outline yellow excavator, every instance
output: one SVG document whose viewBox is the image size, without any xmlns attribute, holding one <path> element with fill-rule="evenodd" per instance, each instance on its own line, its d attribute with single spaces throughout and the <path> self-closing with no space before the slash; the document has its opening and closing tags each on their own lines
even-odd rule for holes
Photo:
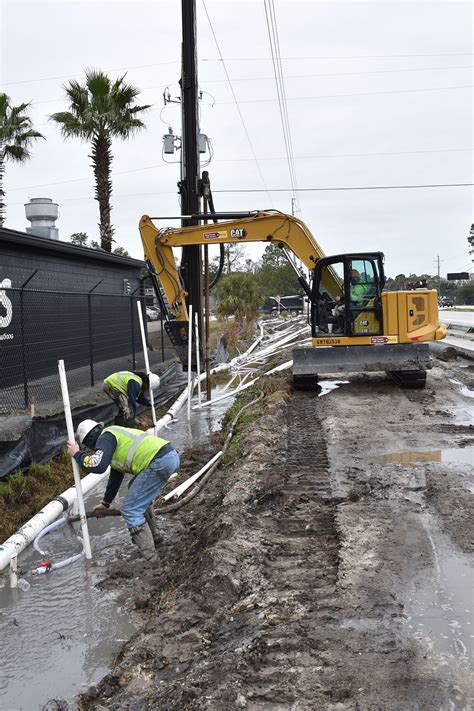
<svg viewBox="0 0 474 711">
<path fill-rule="evenodd" d="M 326 257 L 321 248 L 305 224 L 295 217 L 276 211 L 259 211 L 242 218 L 182 228 L 158 228 L 146 214 L 140 219 L 139 228 L 148 269 L 166 322 L 165 328 L 177 350 L 186 344 L 188 335 L 186 296 L 173 253 L 174 247 L 237 243 L 244 244 L 258 242 L 274 244 L 281 249 L 296 272 L 300 283 L 309 299 L 311 315 L 312 347 L 296 347 L 293 351 L 293 375 L 295 388 L 307 388 L 316 384 L 321 373 L 385 371 L 404 388 L 422 388 L 426 382 L 426 370 L 431 367 L 428 342 L 445 338 L 446 330 L 438 321 L 437 290 L 385 291 L 384 257 L 381 252 L 356 252 Z M 309 282 L 291 255 L 296 256 L 310 272 Z"/>
</svg>

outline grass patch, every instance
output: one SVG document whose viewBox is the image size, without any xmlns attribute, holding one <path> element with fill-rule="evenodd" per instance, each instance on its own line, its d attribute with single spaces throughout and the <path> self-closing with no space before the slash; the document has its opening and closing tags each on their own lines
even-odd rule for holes
<svg viewBox="0 0 474 711">
<path fill-rule="evenodd" d="M 154 595 L 153 610 L 153 614 L 162 614 L 174 610 L 176 605 L 176 590 L 162 590 L 156 595 Z"/>
<path fill-rule="evenodd" d="M 25 471 L 19 470 L 11 474 L 6 482 L 0 483 L 0 543 L 4 541 L 52 499 L 74 483 L 70 458 L 65 449 L 63 453 L 47 464 L 32 463 Z"/>
</svg>

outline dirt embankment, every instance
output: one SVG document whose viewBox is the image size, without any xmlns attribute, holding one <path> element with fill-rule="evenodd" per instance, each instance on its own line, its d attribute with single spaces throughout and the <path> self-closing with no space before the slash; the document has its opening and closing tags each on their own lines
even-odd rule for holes
<svg viewBox="0 0 474 711">
<path fill-rule="evenodd" d="M 127 586 L 132 604 L 144 610 L 145 627 L 124 648 L 113 671 L 80 699 L 82 709 L 404 709 L 467 709 L 469 688 L 465 655 L 440 648 L 429 632 L 416 634 L 409 623 L 409 591 L 416 588 L 418 577 L 441 565 L 435 546 L 438 535 L 447 537 L 456 552 L 473 550 L 466 522 L 473 505 L 465 485 L 470 471 L 465 466 L 429 460 L 413 465 L 378 461 L 383 454 L 417 449 L 429 452 L 472 444 L 472 428 L 456 422 L 453 413 L 460 403 L 456 385 L 448 379 L 456 366 L 444 364 L 435 367 L 426 391 L 403 392 L 382 376 L 354 376 L 348 384 L 320 399 L 316 393 L 292 392 L 283 376 L 276 379 L 258 421 L 245 426 L 234 465 L 217 473 L 193 503 L 162 523 L 166 538 L 157 567 L 136 577 L 133 568 L 117 563 L 103 584 Z M 456 377 L 466 380 L 468 371 L 456 371 Z"/>
</svg>

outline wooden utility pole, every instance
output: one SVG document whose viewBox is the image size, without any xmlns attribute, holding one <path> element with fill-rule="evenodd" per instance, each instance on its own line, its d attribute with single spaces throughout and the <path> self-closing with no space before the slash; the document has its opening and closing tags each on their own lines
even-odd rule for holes
<svg viewBox="0 0 474 711">
<path fill-rule="evenodd" d="M 198 91 L 196 37 L 196 0 L 182 0 L 182 71 L 181 76 L 182 120 L 182 171 L 179 186 L 181 198 L 181 215 L 197 215 L 200 211 L 199 184 L 199 151 L 198 138 L 199 134 L 198 113 Z M 181 274 L 187 294 L 187 303 L 193 305 L 193 311 L 197 315 L 199 332 L 202 338 L 202 263 L 200 246 L 183 247 Z M 198 218 L 182 219 L 182 227 L 199 224 Z"/>
</svg>

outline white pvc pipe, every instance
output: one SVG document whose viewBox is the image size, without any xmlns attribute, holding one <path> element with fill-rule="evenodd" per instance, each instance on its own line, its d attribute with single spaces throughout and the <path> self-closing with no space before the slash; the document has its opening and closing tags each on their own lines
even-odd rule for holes
<svg viewBox="0 0 474 711">
<path fill-rule="evenodd" d="M 187 401 L 188 397 L 188 386 L 180 395 L 167 412 L 157 423 L 155 427 L 148 430 L 149 433 L 157 433 L 175 419 L 177 414 Z M 225 363 L 215 367 L 211 371 L 211 375 L 230 369 L 230 364 Z M 201 381 L 207 377 L 206 373 L 202 373 L 200 377 Z"/>
<path fill-rule="evenodd" d="M 274 368 L 269 371 L 268 371 L 263 375 L 270 375 L 276 372 L 282 371 L 292 367 L 293 363 L 293 359 Z"/>
<path fill-rule="evenodd" d="M 17 576 L 17 567 L 18 569 L 17 562 L 17 556 L 16 554 L 11 557 L 10 562 L 10 588 L 17 588 L 18 577 Z"/>
<path fill-rule="evenodd" d="M 196 473 L 190 477 L 184 482 L 163 497 L 165 501 L 173 497 L 179 497 L 183 493 L 203 474 L 221 457 L 222 457 L 223 453 L 224 452 L 220 451 L 210 460 Z"/>
<path fill-rule="evenodd" d="M 197 375 L 197 384 L 198 402 L 198 406 L 200 409 L 201 401 L 201 383 L 200 374 L 201 376 L 200 367 L 200 350 L 199 333 L 197 313 L 195 313 L 194 324 L 195 322 L 195 333 L 196 353 Z"/>
<path fill-rule="evenodd" d="M 9 565 L 10 560 L 13 555 L 19 555 L 27 546 L 33 542 L 38 533 L 55 520 L 62 514 L 64 510 L 62 502 L 55 499 L 44 506 L 42 510 L 36 514 L 28 521 L 14 534 L 7 539 L 4 543 L 0 545 L 0 571 Z M 101 482 L 108 477 L 110 471 L 110 467 L 102 474 L 90 474 L 83 478 L 81 482 L 82 493 L 85 494 L 92 490 Z M 64 500 L 67 508 L 71 506 L 77 498 L 75 485 L 61 493 L 58 499 Z"/>
<path fill-rule="evenodd" d="M 258 377 L 250 381 L 249 381 L 243 385 L 239 386 L 233 390 L 226 393 L 216 398 L 209 401 L 202 403 L 201 407 L 209 406 L 228 398 L 234 396 L 238 393 L 254 384 L 258 379 Z M 196 406 L 193 408 L 196 409 Z"/>
<path fill-rule="evenodd" d="M 85 556 L 88 560 L 92 559 L 92 555 L 86 515 L 85 510 L 80 477 L 79 467 L 73 456 L 71 460 L 77 496 L 80 520 L 84 543 Z M 64 360 L 60 359 L 58 363 L 59 374 L 64 407 L 68 438 L 69 441 L 75 441 L 74 431 L 68 391 Z"/>
<path fill-rule="evenodd" d="M 149 390 L 150 404 L 152 413 L 152 417 L 153 425 L 156 426 L 156 414 L 154 404 L 154 400 L 153 389 L 150 384 L 150 369 L 148 356 L 146 339 L 144 326 L 143 319 L 143 315 L 140 301 L 137 301 L 137 305 L 139 320 L 141 335 L 143 351 L 144 355 L 145 371 L 149 378 Z"/>
<path fill-rule="evenodd" d="M 192 304 L 189 305 L 188 322 L 188 395 L 187 412 L 188 420 L 190 419 L 191 409 L 192 385 L 192 373 L 191 369 L 192 365 L 192 326 L 193 308 Z"/>
</svg>

